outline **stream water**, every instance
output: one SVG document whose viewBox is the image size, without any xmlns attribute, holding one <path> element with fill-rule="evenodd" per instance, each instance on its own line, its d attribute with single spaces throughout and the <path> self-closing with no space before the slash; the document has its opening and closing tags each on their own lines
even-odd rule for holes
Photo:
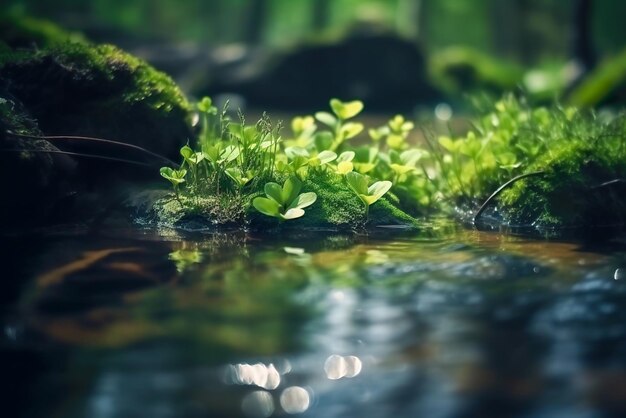
<svg viewBox="0 0 626 418">
<path fill-rule="evenodd" d="M 137 417 L 263 417 L 292 415 L 304 417 L 551 417 L 576 418 L 626 416 L 626 244 L 616 241 L 600 244 L 552 241 L 470 230 L 448 224 L 434 224 L 417 231 L 383 229 L 366 234 L 290 233 L 279 237 L 237 232 L 184 235 L 169 231 L 110 229 L 96 233 L 79 230 L 4 238 L 0 354 L 4 417 L 114 418 Z"/>
</svg>

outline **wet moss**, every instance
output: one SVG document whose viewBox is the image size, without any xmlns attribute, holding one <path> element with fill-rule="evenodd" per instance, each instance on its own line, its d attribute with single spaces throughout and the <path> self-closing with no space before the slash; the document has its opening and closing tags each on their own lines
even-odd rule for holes
<svg viewBox="0 0 626 418">
<path fill-rule="evenodd" d="M 187 229 L 201 229 L 219 227 L 247 227 L 257 230 L 263 230 L 279 228 L 288 229 L 319 229 L 350 230 L 385 225 L 396 225 L 417 226 L 417 221 L 384 198 L 373 204 L 370 208 L 369 218 L 365 219 L 365 210 L 363 204 L 345 183 L 341 177 L 333 174 L 322 173 L 310 175 L 305 181 L 301 192 L 314 192 L 318 195 L 316 202 L 305 210 L 305 215 L 300 218 L 283 222 L 260 213 L 253 208 L 250 202 L 261 193 L 243 195 L 226 193 L 221 196 L 194 197 L 182 196 L 178 202 L 173 194 L 155 201 L 149 216 L 140 217 L 144 222 L 153 223 L 159 226 Z"/>
</svg>

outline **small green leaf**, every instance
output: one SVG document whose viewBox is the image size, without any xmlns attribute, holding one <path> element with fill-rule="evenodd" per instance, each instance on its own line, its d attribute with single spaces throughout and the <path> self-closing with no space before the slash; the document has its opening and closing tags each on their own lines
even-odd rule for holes
<svg viewBox="0 0 626 418">
<path fill-rule="evenodd" d="M 342 102 L 337 99 L 331 99 L 330 104 L 333 111 L 337 117 L 343 120 L 349 119 L 357 115 L 362 111 L 364 106 L 362 102 L 357 100 L 349 102 Z"/>
<path fill-rule="evenodd" d="M 351 122 L 349 122 L 342 126 L 341 131 L 341 135 L 342 135 L 344 139 L 350 139 L 356 136 L 363 131 L 363 124 L 359 123 Z"/>
<path fill-rule="evenodd" d="M 315 134 L 314 139 L 314 143 L 317 150 L 324 150 L 328 149 L 332 146 L 333 140 L 333 135 L 331 132 L 323 131 Z"/>
<path fill-rule="evenodd" d="M 367 183 L 367 178 L 363 175 L 359 173 L 353 171 L 346 174 L 346 178 L 349 185 L 357 194 L 368 194 Z"/>
<path fill-rule="evenodd" d="M 313 192 L 301 193 L 289 206 L 288 209 L 298 208 L 303 209 L 311 205 L 316 201 L 317 197 L 316 193 Z"/>
<path fill-rule="evenodd" d="M 301 189 L 302 185 L 301 181 L 295 176 L 290 176 L 285 182 L 282 189 L 281 196 L 281 201 L 285 206 L 289 206 L 291 203 L 298 195 Z"/>
<path fill-rule="evenodd" d="M 337 154 L 335 152 L 327 150 L 324 150 L 317 155 L 317 157 L 322 165 L 333 161 L 337 158 Z"/>
<path fill-rule="evenodd" d="M 230 162 L 238 158 L 240 154 L 240 149 L 238 146 L 232 145 L 228 145 L 221 153 L 219 162 Z"/>
<path fill-rule="evenodd" d="M 332 128 L 334 128 L 338 122 L 336 118 L 331 114 L 327 112 L 319 112 L 315 113 L 315 118 L 322 123 Z"/>
<path fill-rule="evenodd" d="M 282 187 L 278 184 L 273 182 L 269 182 L 265 184 L 264 189 L 265 194 L 271 199 L 275 201 L 279 205 L 284 205 L 285 201 L 284 203 L 282 196 Z"/>
<path fill-rule="evenodd" d="M 369 204 L 373 203 L 382 197 L 386 193 L 387 193 L 392 186 L 392 183 L 389 181 L 378 181 L 368 187 L 368 195 L 375 199 Z"/>
<path fill-rule="evenodd" d="M 355 156 L 355 152 L 353 151 L 345 151 L 338 156 L 337 161 L 338 162 L 349 162 L 353 160 Z"/>
<path fill-rule="evenodd" d="M 310 156 L 309 152 L 304 148 L 295 146 L 291 147 L 288 147 L 285 149 L 285 153 L 290 160 L 292 160 L 296 158 L 297 157 L 304 157 L 309 158 Z"/>
<path fill-rule="evenodd" d="M 305 214 L 304 210 L 303 210 L 299 208 L 292 208 L 287 210 L 284 214 L 280 214 L 280 215 L 283 219 L 288 220 L 295 219 L 301 217 Z"/>
<path fill-rule="evenodd" d="M 205 113 L 209 113 L 212 109 L 213 102 L 212 101 L 210 97 L 203 97 L 198 104 L 198 110 Z"/>
<path fill-rule="evenodd" d="M 194 152 L 187 144 L 180 149 L 180 153 L 183 158 L 187 161 L 194 155 Z"/>
<path fill-rule="evenodd" d="M 352 171 L 353 171 L 354 167 L 353 163 L 349 161 L 341 161 L 337 166 L 337 173 L 340 174 L 346 174 Z"/>
<path fill-rule="evenodd" d="M 262 197 L 258 197 L 253 200 L 252 204 L 259 212 L 268 216 L 275 217 L 280 217 L 280 205 L 274 201 L 274 200 Z"/>
</svg>

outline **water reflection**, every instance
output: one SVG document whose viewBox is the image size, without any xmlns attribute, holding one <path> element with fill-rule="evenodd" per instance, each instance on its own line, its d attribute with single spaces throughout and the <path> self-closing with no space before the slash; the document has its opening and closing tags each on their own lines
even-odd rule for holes
<svg viewBox="0 0 626 418">
<path fill-rule="evenodd" d="M 243 398 L 241 407 L 243 412 L 250 418 L 265 418 L 269 417 L 273 414 L 275 409 L 274 402 L 272 395 L 265 391 L 255 391 L 250 393 Z"/>
<path fill-rule="evenodd" d="M 310 407 L 310 396 L 307 390 L 298 386 L 293 386 L 285 389 L 280 396 L 280 403 L 284 411 L 289 414 L 297 414 L 305 412 Z"/>
<path fill-rule="evenodd" d="M 304 413 L 324 417 L 473 417 L 477 416 L 566 417 L 625 416 L 626 394 L 621 388 L 626 378 L 626 283 L 623 279 L 626 251 L 618 247 L 598 254 L 571 243 L 553 243 L 468 231 L 447 238 L 428 233 L 390 240 L 386 237 L 354 235 L 312 238 L 303 234 L 271 241 L 261 236 L 245 236 L 221 242 L 215 236 L 180 240 L 107 239 L 62 239 L 50 243 L 19 302 L 2 317 L 1 367 L 14 362 L 23 371 L 5 375 L 22 388 L 34 384 L 26 399 L 30 408 L 23 417 L 53 416 L 103 418 L 141 416 L 142 412 L 165 417 L 243 416 L 252 418 Z M 46 365 L 26 375 L 28 364 Z M 50 397 L 44 388 L 60 388 Z"/>
<path fill-rule="evenodd" d="M 327 358 L 324 364 L 324 370 L 328 379 L 333 380 L 337 380 L 343 378 L 343 377 L 350 378 L 357 376 L 361 372 L 362 366 L 361 360 L 355 356 L 342 356 L 334 354 Z"/>
<path fill-rule="evenodd" d="M 281 378 L 279 373 L 273 364 L 266 365 L 259 363 L 252 365 L 244 363 L 240 364 L 229 366 L 226 379 L 228 383 L 247 385 L 254 385 L 269 390 L 276 389 L 280 384 Z"/>
</svg>

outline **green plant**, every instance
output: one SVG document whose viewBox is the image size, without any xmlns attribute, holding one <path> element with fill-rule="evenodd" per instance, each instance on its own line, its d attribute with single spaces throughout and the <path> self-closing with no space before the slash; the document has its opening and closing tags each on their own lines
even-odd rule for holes
<svg viewBox="0 0 626 418">
<path fill-rule="evenodd" d="M 343 102 L 337 99 L 331 99 L 330 104 L 333 114 L 326 112 L 317 112 L 314 117 L 319 121 L 332 129 L 332 136 L 325 136 L 317 137 L 318 141 L 325 141 L 327 146 L 330 151 L 337 151 L 346 140 L 356 137 L 364 128 L 363 124 L 356 122 L 347 122 L 347 120 L 356 117 L 363 109 L 363 103 L 360 101 Z"/>
<path fill-rule="evenodd" d="M 293 176 L 288 178 L 282 187 L 278 183 L 270 182 L 265 185 L 264 190 L 267 197 L 256 197 L 253 201 L 253 206 L 260 212 L 268 216 L 275 217 L 281 220 L 289 220 L 301 217 L 305 214 L 303 209 L 313 204 L 317 200 L 317 195 L 313 192 L 309 192 L 300 194 L 302 183 L 297 177 Z"/>
<path fill-rule="evenodd" d="M 185 177 L 188 171 L 184 169 L 175 170 L 170 167 L 162 167 L 160 170 L 160 175 L 166 179 L 172 184 L 177 199 L 180 203 L 180 197 L 179 188 L 180 184 L 185 183 Z"/>
<path fill-rule="evenodd" d="M 354 172 L 350 172 L 346 174 L 346 179 L 349 186 L 365 205 L 365 217 L 367 218 L 369 214 L 369 207 L 381 198 L 384 194 L 388 192 L 392 185 L 391 181 L 377 181 L 368 187 L 368 178 L 360 173 Z"/>
</svg>

